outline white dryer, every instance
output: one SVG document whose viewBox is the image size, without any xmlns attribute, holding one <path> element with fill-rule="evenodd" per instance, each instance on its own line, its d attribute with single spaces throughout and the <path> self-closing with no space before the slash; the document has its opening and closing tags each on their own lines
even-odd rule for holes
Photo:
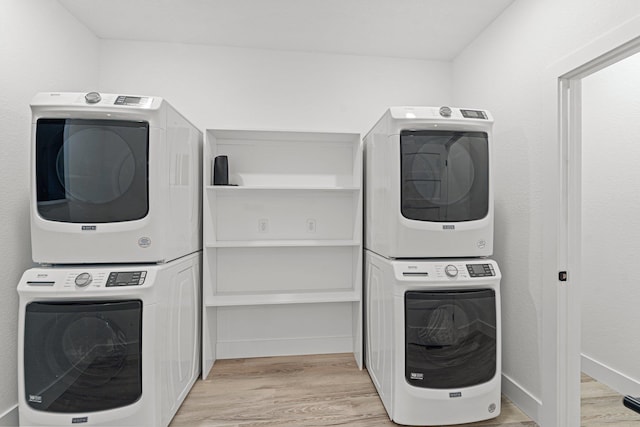
<svg viewBox="0 0 640 427">
<path fill-rule="evenodd" d="M 165 100 L 158 97 L 92 93 L 40 93 L 32 100 L 31 189 L 31 224 L 32 256 L 35 263 L 54 264 L 73 264 L 166 262 L 202 249 L 201 228 L 201 207 L 202 133 L 181 115 Z"/>
<path fill-rule="evenodd" d="M 500 272 L 496 263 L 487 259 L 417 260 L 390 260 L 367 250 L 365 256 L 366 337 L 365 356 L 367 369 L 390 418 L 398 424 L 427 426 L 460 424 L 498 417 L 501 409 L 501 345 Z"/>
<path fill-rule="evenodd" d="M 33 268 L 25 272 L 18 286 L 20 301 L 19 309 L 18 388 L 20 426 L 70 426 L 74 425 L 162 427 L 167 426 L 198 377 L 200 348 L 201 252 L 159 265 L 117 265 Z"/>
<path fill-rule="evenodd" d="M 391 107 L 364 138 L 365 166 L 365 248 L 388 258 L 426 258 L 490 256 L 493 251 L 493 197 L 491 165 L 491 136 L 493 120 L 489 112 L 484 110 L 442 107 Z"/>
</svg>

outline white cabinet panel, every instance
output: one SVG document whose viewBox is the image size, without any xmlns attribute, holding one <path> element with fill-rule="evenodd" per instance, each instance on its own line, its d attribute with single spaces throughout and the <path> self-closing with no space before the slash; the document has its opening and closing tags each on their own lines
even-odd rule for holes
<svg viewBox="0 0 640 427">
<path fill-rule="evenodd" d="M 333 291 L 340 290 L 344 291 L 353 289 L 353 266 L 350 247 L 309 247 L 305 248 L 287 247 L 277 248 L 227 248 L 218 250 L 217 294 L 312 292 Z"/>
</svg>

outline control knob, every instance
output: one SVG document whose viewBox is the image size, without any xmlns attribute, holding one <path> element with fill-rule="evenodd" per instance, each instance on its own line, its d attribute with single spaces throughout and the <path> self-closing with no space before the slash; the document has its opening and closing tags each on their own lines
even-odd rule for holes
<svg viewBox="0 0 640 427">
<path fill-rule="evenodd" d="M 75 282 L 76 286 L 81 287 L 85 287 L 89 285 L 92 281 L 92 277 L 90 273 L 86 272 L 84 272 L 75 277 Z"/>
<path fill-rule="evenodd" d="M 452 111 L 450 107 L 444 106 L 439 109 L 439 114 L 443 117 L 451 117 L 452 113 Z"/>
<path fill-rule="evenodd" d="M 445 272 L 448 277 L 456 277 L 458 274 L 458 270 L 455 266 L 450 264 L 445 267 Z"/>
<path fill-rule="evenodd" d="M 85 95 L 85 101 L 89 104 L 95 104 L 101 101 L 101 95 L 97 92 L 90 92 Z"/>
</svg>

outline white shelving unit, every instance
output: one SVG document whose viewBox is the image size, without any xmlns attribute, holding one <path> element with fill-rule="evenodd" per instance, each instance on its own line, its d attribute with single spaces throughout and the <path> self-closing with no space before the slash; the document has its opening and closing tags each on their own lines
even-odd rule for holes
<svg viewBox="0 0 640 427">
<path fill-rule="evenodd" d="M 203 283 L 203 378 L 207 376 L 216 359 L 352 351 L 360 368 L 362 364 L 362 150 L 360 134 L 340 133 L 234 130 L 207 130 L 204 154 L 203 235 L 204 246 Z M 228 157 L 230 186 L 213 185 L 213 159 L 221 154 Z"/>
</svg>

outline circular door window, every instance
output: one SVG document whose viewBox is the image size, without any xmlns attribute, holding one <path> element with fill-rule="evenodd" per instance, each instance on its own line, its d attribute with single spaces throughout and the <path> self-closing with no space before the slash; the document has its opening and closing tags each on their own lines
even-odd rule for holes
<svg viewBox="0 0 640 427">
<path fill-rule="evenodd" d="M 127 339 L 125 333 L 112 322 L 97 316 L 78 316 L 65 323 L 58 324 L 58 329 L 48 336 L 45 349 L 52 371 L 65 372 L 67 374 L 62 377 L 74 382 L 77 386 L 92 387 L 98 387 L 107 383 L 118 376 L 124 367 L 127 357 Z"/>
<path fill-rule="evenodd" d="M 65 139 L 57 157 L 56 168 L 58 180 L 69 196 L 78 201 L 100 204 L 108 203 L 119 198 L 130 189 L 135 177 L 135 161 L 133 153 L 125 140 L 115 132 L 107 128 L 92 127 L 80 130 Z"/>
</svg>

